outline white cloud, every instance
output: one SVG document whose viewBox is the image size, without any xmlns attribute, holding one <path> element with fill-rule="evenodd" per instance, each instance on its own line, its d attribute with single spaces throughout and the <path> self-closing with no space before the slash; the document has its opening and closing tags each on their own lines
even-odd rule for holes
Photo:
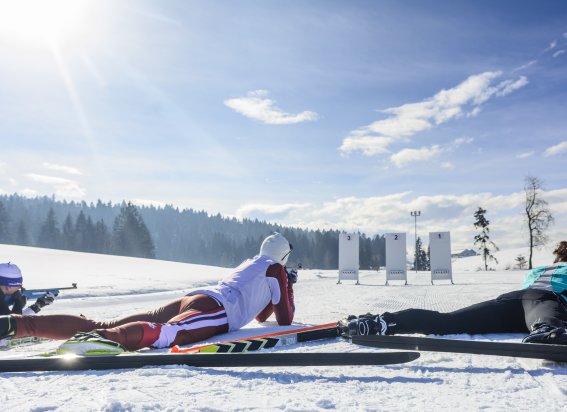
<svg viewBox="0 0 567 412">
<path fill-rule="evenodd" d="M 132 198 L 131 203 L 137 206 L 146 206 L 148 207 L 153 206 L 157 208 L 162 208 L 166 206 L 166 203 L 160 201 L 145 199 L 133 199 Z"/>
<path fill-rule="evenodd" d="M 19 192 L 22 196 L 30 198 L 36 197 L 38 196 L 38 192 L 35 190 L 27 188 Z"/>
<path fill-rule="evenodd" d="M 455 139 L 452 143 L 453 148 L 454 147 L 458 147 L 465 144 L 469 144 L 473 143 L 474 139 L 469 137 L 463 137 Z"/>
<path fill-rule="evenodd" d="M 239 218 L 244 218 L 252 216 L 266 218 L 270 217 L 286 215 L 293 211 L 305 209 L 309 207 L 310 203 L 289 203 L 287 204 L 247 204 L 240 207 L 236 212 L 235 216 Z"/>
<path fill-rule="evenodd" d="M 557 155 L 563 153 L 567 151 L 567 141 L 564 141 L 556 145 L 550 147 L 545 150 L 544 155 L 546 157 Z"/>
<path fill-rule="evenodd" d="M 454 169 L 455 167 L 453 163 L 452 162 L 446 161 L 447 162 L 442 162 L 440 166 L 444 169 Z"/>
<path fill-rule="evenodd" d="M 76 175 L 83 175 L 83 173 L 78 169 L 74 167 L 62 165 L 58 165 L 45 162 L 44 161 L 43 166 L 46 168 L 50 170 L 59 171 L 67 174 Z"/>
<path fill-rule="evenodd" d="M 0 177 L 0 181 L 5 182 L 10 186 L 13 187 L 17 187 L 18 185 L 18 183 L 16 179 L 8 176 L 9 177 Z M 0 170 L 2 167 L 2 165 L 0 163 Z M 1 173 L 1 170 L 0 171 Z"/>
<path fill-rule="evenodd" d="M 515 71 L 520 71 L 525 69 L 537 63 L 537 60 L 531 60 L 531 61 L 512 70 Z"/>
<path fill-rule="evenodd" d="M 365 155 L 370 156 L 389 152 L 390 151 L 386 148 L 395 140 L 387 137 L 362 137 L 360 138 L 350 137 L 345 139 L 344 139 L 340 149 L 342 155 L 356 150 L 360 151 Z"/>
<path fill-rule="evenodd" d="M 389 159 L 399 168 L 413 162 L 429 160 L 443 152 L 443 149 L 438 145 L 434 145 L 428 148 L 426 146 L 419 149 L 410 149 L 406 148 L 394 154 Z"/>
<path fill-rule="evenodd" d="M 516 158 L 521 159 L 527 158 L 532 156 L 534 155 L 534 151 L 532 150 L 533 151 L 524 152 L 516 155 Z"/>
<path fill-rule="evenodd" d="M 565 50 L 559 50 L 555 52 L 552 56 L 554 58 L 555 58 L 565 53 Z"/>
<path fill-rule="evenodd" d="M 79 199 L 84 198 L 86 192 L 84 188 L 80 187 L 78 183 L 72 180 L 58 177 L 29 173 L 24 176 L 35 182 L 52 188 L 55 195 L 58 197 L 66 199 L 70 198 L 73 199 Z"/>
<path fill-rule="evenodd" d="M 439 145 L 434 145 L 430 147 L 424 147 L 417 149 L 406 148 L 390 156 L 390 159 L 396 167 L 400 168 L 412 163 L 423 161 L 430 160 L 445 152 L 450 152 L 463 145 L 472 143 L 475 140 L 472 138 L 462 137 L 456 139 L 452 142 L 443 146 Z M 449 168 L 455 167 L 449 162 L 445 162 L 445 165 L 440 167 Z"/>
<path fill-rule="evenodd" d="M 278 222 L 287 225 L 312 229 L 322 229 L 360 231 L 370 235 L 392 232 L 405 232 L 413 234 L 414 228 L 414 220 L 410 215 L 411 210 L 421 210 L 421 215 L 418 219 L 418 235 L 427 240 L 429 231 L 451 231 L 452 245 L 454 251 L 472 247 L 477 230 L 473 227 L 474 213 L 480 206 L 487 210 L 487 217 L 490 221 L 491 237 L 498 246 L 505 248 L 525 246 L 527 242 L 522 212 L 525 196 L 524 191 L 520 191 L 502 195 L 495 195 L 491 193 L 466 193 L 459 195 L 442 194 L 430 196 L 415 195 L 411 192 L 403 192 L 380 196 L 363 198 L 357 197 L 344 197 L 320 204 L 306 204 L 299 207 L 286 207 L 263 205 L 261 210 L 278 210 L 283 213 Z M 542 192 L 542 196 L 548 201 L 556 219 L 555 227 L 560 230 L 550 232 L 552 243 L 565 235 L 560 229 L 567 224 L 567 188 L 553 191 Z M 248 208 L 247 217 L 261 217 Z M 408 236 L 408 246 L 413 240 L 413 236 Z"/>
<path fill-rule="evenodd" d="M 528 81 L 527 77 L 523 76 L 516 80 L 507 80 L 500 83 L 499 88 L 500 90 L 495 94 L 498 96 L 505 96 L 527 85 Z"/>
<path fill-rule="evenodd" d="M 318 117 L 317 113 L 310 111 L 306 111 L 296 114 L 287 113 L 275 106 L 275 101 L 266 97 L 269 91 L 263 90 L 256 90 L 248 93 L 247 97 L 228 99 L 224 101 L 225 105 L 239 113 L 249 118 L 260 121 L 267 124 L 277 125 L 292 124 L 316 120 Z"/>
<path fill-rule="evenodd" d="M 468 117 L 474 117 L 478 116 L 478 114 L 482 111 L 481 107 L 478 106 L 474 108 L 465 115 Z"/>
<path fill-rule="evenodd" d="M 554 49 L 557 45 L 557 41 L 555 40 L 553 40 L 545 50 L 544 48 L 544 52 L 550 51 L 550 50 Z"/>
<path fill-rule="evenodd" d="M 465 115 L 474 116 L 479 113 L 480 106 L 491 98 L 504 96 L 523 87 L 529 82 L 525 75 L 515 79 L 508 79 L 494 85 L 493 82 L 503 74 L 499 72 L 487 72 L 471 76 L 460 84 L 450 89 L 440 91 L 432 97 L 421 102 L 404 104 L 400 106 L 386 109 L 381 111 L 391 116 L 385 119 L 379 120 L 350 132 L 339 149 L 344 155 L 358 150 L 368 156 L 387 153 L 389 145 L 400 139 L 406 139 L 416 134 Z"/>
</svg>

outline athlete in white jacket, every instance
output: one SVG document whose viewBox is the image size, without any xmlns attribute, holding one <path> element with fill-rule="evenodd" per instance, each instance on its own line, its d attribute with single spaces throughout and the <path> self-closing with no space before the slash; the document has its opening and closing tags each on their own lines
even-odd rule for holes
<svg viewBox="0 0 567 412">
<path fill-rule="evenodd" d="M 61 346 L 76 353 L 83 353 L 101 348 L 106 351 L 136 350 L 145 347 L 165 348 L 175 345 L 184 345 L 203 340 L 215 335 L 238 329 L 255 319 L 263 323 L 273 312 L 279 325 L 288 325 L 293 321 L 294 311 L 293 286 L 297 276 L 289 276 L 285 266 L 293 247 L 282 234 L 274 233 L 263 241 L 258 255 L 243 262 L 215 286 L 192 291 L 187 295 L 153 311 L 136 314 L 105 322 L 94 321 L 83 317 L 70 315 L 24 316 L 18 315 L 0 316 L 0 338 L 7 336 L 34 336 L 55 339 L 71 339 Z"/>
</svg>

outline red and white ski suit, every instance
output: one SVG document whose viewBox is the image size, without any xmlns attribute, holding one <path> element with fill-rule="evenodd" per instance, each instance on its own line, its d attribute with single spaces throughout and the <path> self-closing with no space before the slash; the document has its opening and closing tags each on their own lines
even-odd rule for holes
<svg viewBox="0 0 567 412">
<path fill-rule="evenodd" d="M 55 339 L 68 339 L 76 333 L 96 330 L 106 338 L 120 343 L 130 350 L 136 350 L 146 346 L 160 348 L 187 344 L 206 339 L 214 335 L 239 329 L 255 318 L 262 323 L 274 313 L 279 325 L 288 325 L 293 321 L 294 311 L 293 289 L 287 278 L 285 267 L 265 256 L 257 256 L 244 262 L 213 287 L 194 290 L 187 295 L 152 311 L 128 316 L 105 322 L 100 322 L 73 315 L 14 316 L 16 320 L 16 336 L 34 336 Z"/>
</svg>

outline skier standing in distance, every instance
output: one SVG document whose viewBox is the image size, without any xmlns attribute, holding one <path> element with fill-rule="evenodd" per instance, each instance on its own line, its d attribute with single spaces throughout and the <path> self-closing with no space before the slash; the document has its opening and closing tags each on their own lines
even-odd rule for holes
<svg viewBox="0 0 567 412">
<path fill-rule="evenodd" d="M 60 351 L 80 354 L 119 353 L 125 350 L 135 350 L 145 347 L 162 348 L 193 343 L 215 335 L 239 329 L 254 319 L 262 323 L 274 313 L 279 325 L 289 325 L 293 321 L 294 311 L 293 284 L 297 279 L 297 270 L 286 271 L 285 265 L 293 247 L 284 236 L 277 232 L 264 239 L 258 255 L 243 262 L 215 286 L 192 291 L 187 295 L 152 311 L 136 314 L 105 322 L 94 321 L 80 316 L 66 315 L 25 316 L 18 315 L 0 316 L 0 338 L 10 336 L 33 336 L 54 339 L 70 339 L 61 345 Z"/>
<path fill-rule="evenodd" d="M 338 325 L 342 335 L 346 337 L 357 335 L 387 335 L 416 333 L 444 335 L 448 334 L 529 333 L 522 341 L 528 343 L 559 344 L 567 345 L 567 241 L 560 241 L 554 252 L 555 259 L 553 265 L 534 268 L 526 273 L 523 289 L 503 294 L 494 299 L 482 302 L 448 313 L 419 309 L 408 309 L 392 313 L 386 312 L 381 315 L 368 314 L 359 316 L 350 316 L 340 321 Z"/>
<path fill-rule="evenodd" d="M 17 265 L 10 263 L 0 263 L 0 315 L 18 314 L 33 315 L 37 313 L 45 306 L 49 305 L 54 302 L 55 296 L 52 292 L 48 292 L 43 296 L 39 297 L 36 302 L 26 308 L 27 298 L 22 292 L 23 277 L 20 269 Z"/>
</svg>

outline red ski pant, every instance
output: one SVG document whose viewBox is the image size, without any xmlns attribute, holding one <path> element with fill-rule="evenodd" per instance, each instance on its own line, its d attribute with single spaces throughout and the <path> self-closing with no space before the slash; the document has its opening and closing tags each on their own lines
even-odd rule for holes
<svg viewBox="0 0 567 412">
<path fill-rule="evenodd" d="M 69 315 L 38 315 L 34 316 L 12 315 L 16 320 L 16 337 L 31 336 L 53 339 L 68 339 L 78 332 L 87 332 L 95 330 L 108 339 L 119 342 L 129 350 L 136 350 L 153 344 L 156 340 L 162 325 L 182 322 L 186 322 L 193 317 L 197 317 L 212 313 L 217 313 L 222 307 L 216 300 L 206 295 L 193 295 L 180 298 L 152 311 L 127 316 L 108 321 L 95 321 L 81 316 Z M 206 339 L 214 335 L 228 332 L 228 323 L 220 325 L 191 328 L 179 331 L 169 346 L 187 344 Z"/>
</svg>

